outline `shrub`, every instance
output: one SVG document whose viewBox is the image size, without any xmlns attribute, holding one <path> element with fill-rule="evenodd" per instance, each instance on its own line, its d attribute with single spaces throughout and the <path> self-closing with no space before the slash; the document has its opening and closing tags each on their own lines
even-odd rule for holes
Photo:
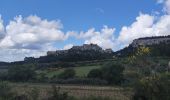
<svg viewBox="0 0 170 100">
<path fill-rule="evenodd" d="M 73 97 L 69 96 L 67 92 L 62 92 L 60 91 L 60 87 L 57 88 L 54 84 L 52 87 L 52 91 L 49 92 L 49 95 L 48 100 L 75 100 Z"/>
<path fill-rule="evenodd" d="M 135 100 L 170 100 L 170 94 L 169 96 L 170 86 L 170 74 L 163 74 L 165 75 L 153 76 L 141 79 L 139 83 L 135 86 L 134 90 L 135 92 L 133 98 Z"/>
<path fill-rule="evenodd" d="M 69 69 L 65 69 L 64 72 L 63 72 L 60 74 L 58 76 L 59 79 L 65 79 L 74 78 L 76 74 L 75 70 L 71 68 L 67 68 Z"/>
<path fill-rule="evenodd" d="M 36 74 L 33 68 L 28 66 L 13 66 L 9 68 L 8 72 L 8 76 L 10 80 L 15 81 L 27 81 L 31 80 L 35 78 Z"/>
<path fill-rule="evenodd" d="M 0 85 L 0 100 L 11 100 L 13 96 L 13 93 L 11 92 L 11 88 L 8 83 L 9 82 L 2 82 L 1 80 Z"/>
<path fill-rule="evenodd" d="M 93 69 L 88 73 L 87 77 L 90 78 L 96 78 L 101 79 L 102 77 L 102 70 L 100 69 Z"/>
<path fill-rule="evenodd" d="M 106 80 L 109 84 L 113 84 L 117 85 L 121 83 L 123 79 L 123 75 L 124 67 L 122 65 L 118 64 L 110 63 L 108 63 L 101 68 L 102 72 L 102 79 Z"/>
</svg>

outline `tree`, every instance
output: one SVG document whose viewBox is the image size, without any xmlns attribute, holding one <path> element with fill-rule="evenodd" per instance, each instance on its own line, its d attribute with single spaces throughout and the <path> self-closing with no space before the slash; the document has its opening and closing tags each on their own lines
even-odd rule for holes
<svg viewBox="0 0 170 100">
<path fill-rule="evenodd" d="M 106 80 L 109 84 L 116 84 L 117 85 L 121 83 L 123 79 L 123 75 L 124 67 L 122 65 L 113 63 L 111 62 L 112 63 L 108 63 L 101 68 L 102 72 L 102 79 Z"/>
<path fill-rule="evenodd" d="M 15 81 L 27 81 L 31 80 L 35 78 L 36 74 L 33 68 L 28 66 L 13 66 L 9 68 L 8 72 L 8 76 L 10 80 Z"/>
<path fill-rule="evenodd" d="M 101 79 L 102 77 L 102 73 L 101 69 L 93 69 L 88 73 L 87 77 L 90 78 L 96 78 Z"/>
<path fill-rule="evenodd" d="M 67 68 L 69 69 L 65 69 L 64 72 L 63 72 L 57 76 L 59 77 L 57 78 L 64 79 L 74 78 L 76 74 L 75 70 L 71 68 Z"/>
</svg>

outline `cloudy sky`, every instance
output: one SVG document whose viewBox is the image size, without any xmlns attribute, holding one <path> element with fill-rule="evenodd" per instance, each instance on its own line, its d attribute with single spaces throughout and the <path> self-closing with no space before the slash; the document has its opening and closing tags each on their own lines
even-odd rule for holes
<svg viewBox="0 0 170 100">
<path fill-rule="evenodd" d="M 170 35 L 170 0 L 1 0 L 0 3 L 0 61 L 14 61 L 23 60 L 23 58 L 31 56 L 38 57 L 46 54 L 46 51 L 50 50 L 63 49 L 68 49 L 75 45 L 81 45 L 85 43 L 94 43 L 99 45 L 104 49 L 111 48 L 115 51 L 127 46 L 135 39 L 140 37 L 157 36 L 166 35 Z"/>
</svg>

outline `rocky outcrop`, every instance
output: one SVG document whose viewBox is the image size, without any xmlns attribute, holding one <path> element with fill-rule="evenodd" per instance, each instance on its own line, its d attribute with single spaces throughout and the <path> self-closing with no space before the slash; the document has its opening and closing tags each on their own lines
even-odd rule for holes
<svg viewBox="0 0 170 100">
<path fill-rule="evenodd" d="M 170 57 L 170 35 L 168 36 L 162 36 L 152 37 L 148 37 L 136 39 L 127 47 L 124 48 L 116 52 L 115 53 L 116 56 L 123 56 L 121 57 L 133 55 L 136 51 L 138 47 L 142 46 L 149 47 L 150 49 L 150 56 L 163 56 Z"/>
<path fill-rule="evenodd" d="M 131 47 L 145 46 L 156 45 L 161 43 L 170 44 L 170 36 L 161 36 L 157 37 L 149 37 L 136 39 L 133 41 L 131 45 L 133 46 Z"/>
</svg>

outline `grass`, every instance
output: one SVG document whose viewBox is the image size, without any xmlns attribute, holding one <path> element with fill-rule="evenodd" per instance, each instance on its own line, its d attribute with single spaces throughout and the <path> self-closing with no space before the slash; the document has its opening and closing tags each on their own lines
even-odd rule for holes
<svg viewBox="0 0 170 100">
<path fill-rule="evenodd" d="M 87 76 L 87 75 L 92 69 L 96 69 L 102 67 L 98 65 L 99 66 L 87 66 L 77 67 L 73 67 L 73 68 L 76 72 L 76 76 L 78 77 L 82 77 Z M 45 73 L 47 77 L 52 78 L 50 77 L 56 76 L 63 72 L 66 68 L 63 68 L 55 70 L 50 70 L 38 71 L 38 73 Z"/>
<path fill-rule="evenodd" d="M 76 72 L 76 76 L 80 77 L 87 76 L 87 75 L 92 69 L 96 69 L 102 67 L 100 66 L 86 66 L 82 67 L 76 67 L 74 68 Z"/>
<path fill-rule="evenodd" d="M 71 96 L 75 96 L 77 98 L 86 98 L 90 96 L 101 97 L 108 97 L 112 99 L 110 100 L 130 100 L 132 93 L 132 89 L 130 88 L 115 87 L 109 86 L 86 86 L 70 85 L 57 85 L 56 83 L 56 87 L 60 87 L 60 90 L 64 92 L 69 92 L 67 93 Z M 49 84 L 33 83 L 11 83 L 12 87 L 14 87 L 14 90 L 18 92 L 16 93 L 24 93 L 30 89 L 35 88 L 39 90 L 40 92 L 40 96 L 43 97 L 47 95 L 47 91 L 51 90 L 51 85 L 53 84 Z"/>
<path fill-rule="evenodd" d="M 0 69 L 0 73 L 4 73 L 8 71 L 7 69 Z"/>
</svg>

